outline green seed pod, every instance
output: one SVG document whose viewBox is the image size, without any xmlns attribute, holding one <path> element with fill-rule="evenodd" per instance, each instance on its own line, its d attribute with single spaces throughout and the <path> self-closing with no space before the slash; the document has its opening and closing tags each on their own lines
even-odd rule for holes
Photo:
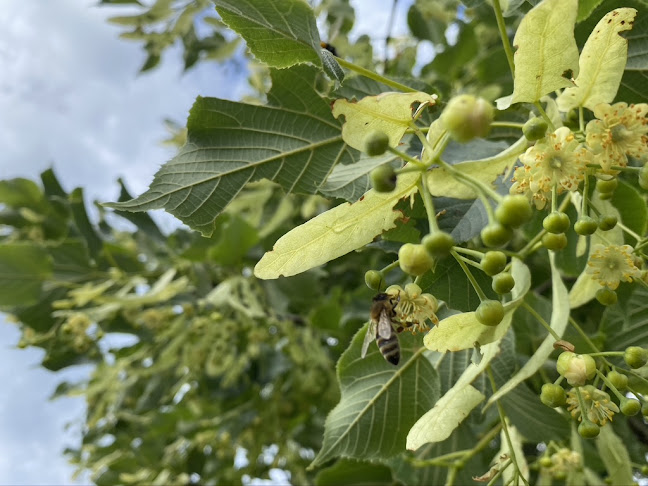
<svg viewBox="0 0 648 486">
<path fill-rule="evenodd" d="M 542 139 L 545 135 L 548 128 L 548 124 L 543 118 L 539 117 L 534 117 L 527 121 L 523 126 L 522 131 L 525 137 L 530 141 L 534 141 Z"/>
<path fill-rule="evenodd" d="M 460 142 L 466 142 L 476 137 L 484 137 L 489 133 L 491 124 L 494 116 L 494 108 L 489 102 L 481 98 L 477 98 L 472 95 L 465 94 L 451 98 L 441 115 L 440 119 L 444 126 L 449 132 L 453 139 Z"/>
</svg>

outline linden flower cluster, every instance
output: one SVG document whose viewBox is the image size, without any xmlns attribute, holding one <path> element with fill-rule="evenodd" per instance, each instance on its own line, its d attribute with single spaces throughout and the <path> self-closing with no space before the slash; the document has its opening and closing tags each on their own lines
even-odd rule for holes
<svg viewBox="0 0 648 486">
<path fill-rule="evenodd" d="M 580 391 L 586 410 L 586 417 L 593 423 L 603 426 L 609 421 L 611 421 L 615 413 L 619 413 L 619 407 L 612 401 L 607 393 L 591 385 L 580 387 Z M 580 421 L 582 420 L 582 411 L 579 402 L 576 389 L 571 389 L 567 394 L 568 411 L 570 411 L 572 416 Z"/>
<path fill-rule="evenodd" d="M 628 161 L 627 156 L 640 158 L 648 153 L 648 104 L 629 105 L 623 101 L 613 105 L 605 104 L 600 104 L 595 107 L 594 114 L 597 119 L 590 121 L 586 127 L 586 142 L 596 156 L 595 159 L 605 173 L 616 174 L 619 172 L 611 169 L 612 165 L 625 167 Z"/>
<path fill-rule="evenodd" d="M 553 475 L 560 476 L 566 475 L 569 471 L 580 470 L 583 466 L 581 453 L 566 448 L 562 448 L 551 455 L 551 460 L 552 464 L 550 471 Z"/>
<path fill-rule="evenodd" d="M 617 289 L 621 281 L 631 282 L 635 278 L 641 278 L 641 271 L 637 268 L 632 252 L 633 248 L 628 245 L 612 245 L 606 246 L 599 244 L 595 245 L 588 261 L 586 272 L 591 275 L 593 279 L 597 280 L 601 285 L 613 290 Z"/>
<path fill-rule="evenodd" d="M 406 285 L 404 289 L 397 285 L 392 285 L 386 289 L 386 293 L 399 299 L 395 310 L 399 321 L 405 323 L 404 327 L 413 333 L 427 331 L 429 327 L 426 321 L 429 320 L 436 325 L 439 321 L 435 313 L 438 308 L 438 303 L 435 297 L 428 293 L 423 293 L 421 288 L 417 284 L 411 283 Z"/>
<path fill-rule="evenodd" d="M 561 127 L 551 134 L 531 147 L 519 157 L 523 165 L 515 170 L 513 179 L 514 183 L 510 190 L 511 194 L 516 193 L 525 195 L 534 202 L 537 209 L 543 209 L 551 196 L 551 190 L 554 186 L 559 194 L 565 191 L 576 191 L 584 178 L 586 170 L 586 165 L 592 161 L 593 154 L 577 141 L 569 128 Z"/>
</svg>

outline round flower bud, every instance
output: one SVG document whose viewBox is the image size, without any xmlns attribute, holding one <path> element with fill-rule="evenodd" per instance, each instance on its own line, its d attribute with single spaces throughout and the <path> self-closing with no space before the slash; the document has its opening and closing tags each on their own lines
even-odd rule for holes
<svg viewBox="0 0 648 486">
<path fill-rule="evenodd" d="M 641 409 L 641 403 L 636 399 L 630 399 L 624 396 L 620 401 L 619 408 L 622 413 L 627 416 L 633 416 L 637 414 Z"/>
<path fill-rule="evenodd" d="M 365 273 L 365 282 L 368 288 L 375 290 L 379 290 L 383 287 L 384 283 L 384 279 L 382 273 L 378 271 L 374 270 L 370 270 Z"/>
<path fill-rule="evenodd" d="M 492 104 L 481 98 L 477 98 L 472 95 L 465 94 L 451 98 L 440 117 L 441 121 L 450 134 L 453 139 L 460 142 L 465 142 L 477 137 L 483 137 L 487 135 L 490 130 L 490 126 L 494 115 L 494 110 Z"/>
<path fill-rule="evenodd" d="M 647 417 L 648 415 L 648 402 L 644 402 L 642 405 L 641 412 L 644 417 Z"/>
<path fill-rule="evenodd" d="M 596 362 L 590 355 L 579 355 L 572 352 L 563 352 L 559 357 L 557 361 L 557 370 L 560 375 L 566 378 L 567 382 L 573 387 L 583 386 L 586 382 L 594 377 L 596 373 Z"/>
<path fill-rule="evenodd" d="M 522 131 L 527 140 L 531 141 L 535 141 L 541 139 L 545 136 L 548 126 L 547 122 L 543 118 L 539 117 L 534 117 L 527 121 L 522 127 Z"/>
<path fill-rule="evenodd" d="M 502 225 L 510 227 L 518 227 L 530 220 L 533 215 L 533 211 L 526 196 L 519 195 L 505 195 L 495 211 L 495 218 Z"/>
<path fill-rule="evenodd" d="M 607 378 L 618 391 L 623 391 L 627 388 L 628 384 L 628 378 L 627 376 L 616 371 L 611 371 L 607 374 Z"/>
<path fill-rule="evenodd" d="M 554 211 L 544 218 L 543 222 L 543 226 L 549 233 L 558 234 L 566 232 L 570 225 L 570 220 L 567 214 L 563 212 L 558 211 Z"/>
<path fill-rule="evenodd" d="M 574 229 L 576 233 L 583 236 L 587 236 L 593 234 L 597 230 L 598 226 L 597 222 L 592 217 L 586 216 L 582 216 L 574 225 Z"/>
<path fill-rule="evenodd" d="M 648 352 L 644 349 L 640 347 L 636 346 L 631 346 L 625 349 L 624 356 L 624 360 L 631 368 L 635 369 L 643 367 L 648 361 Z"/>
<path fill-rule="evenodd" d="M 492 300 L 483 300 L 475 311 L 475 316 L 480 323 L 487 326 L 496 326 L 502 321 L 505 312 L 502 304 L 500 301 Z"/>
<path fill-rule="evenodd" d="M 553 408 L 565 405 L 566 403 L 566 395 L 564 389 L 560 385 L 548 383 L 546 383 L 542 386 L 540 398 L 543 404 L 549 407 Z"/>
<path fill-rule="evenodd" d="M 597 290 L 595 296 L 598 302 L 605 306 L 612 305 L 616 304 L 618 299 L 616 292 L 607 287 L 604 287 Z"/>
<path fill-rule="evenodd" d="M 442 231 L 436 231 L 423 238 L 422 243 L 430 255 L 435 258 L 447 256 L 452 248 L 455 244 L 455 240 L 449 233 Z"/>
<path fill-rule="evenodd" d="M 484 272 L 489 276 L 493 276 L 503 271 L 506 266 L 507 262 L 507 257 L 503 252 L 499 251 L 487 251 L 483 256 L 481 262 L 481 267 Z"/>
<path fill-rule="evenodd" d="M 546 233 L 542 238 L 542 243 L 544 247 L 550 250 L 557 251 L 564 249 L 567 245 L 568 241 L 566 235 L 563 233 L 556 234 L 550 233 Z"/>
<path fill-rule="evenodd" d="M 598 179 L 596 183 L 596 190 L 601 194 L 612 194 L 616 189 L 618 185 L 618 179 L 615 177 L 608 179 Z"/>
<path fill-rule="evenodd" d="M 590 438 L 594 438 L 598 436 L 600 432 L 600 427 L 596 424 L 588 420 L 583 420 L 578 427 L 578 432 L 581 437 L 589 439 Z"/>
<path fill-rule="evenodd" d="M 502 246 L 509 242 L 513 235 L 513 233 L 511 229 L 499 223 L 490 223 L 482 229 L 480 235 L 485 246 L 490 247 L 495 247 Z"/>
<path fill-rule="evenodd" d="M 370 156 L 377 156 L 381 155 L 388 149 L 389 145 L 389 139 L 388 135 L 384 132 L 376 130 L 370 133 L 365 139 L 365 152 Z"/>
<path fill-rule="evenodd" d="M 381 165 L 371 171 L 370 176 L 371 183 L 374 190 L 381 193 L 393 191 L 396 186 L 397 177 L 393 168 L 389 165 Z"/>
<path fill-rule="evenodd" d="M 405 273 L 416 276 L 422 275 L 430 269 L 431 269 L 434 264 L 434 260 L 428 253 L 423 245 L 419 244 L 405 243 L 407 244 L 402 245 L 399 251 L 399 263 L 400 267 Z"/>
<path fill-rule="evenodd" d="M 503 272 L 493 276 L 492 283 L 492 288 L 497 294 L 502 295 L 509 293 L 513 288 L 515 284 L 515 281 L 510 272 Z"/>
<path fill-rule="evenodd" d="M 615 216 L 605 216 L 600 220 L 599 224 L 599 228 L 603 231 L 608 231 L 614 228 L 618 222 L 618 218 Z"/>
</svg>

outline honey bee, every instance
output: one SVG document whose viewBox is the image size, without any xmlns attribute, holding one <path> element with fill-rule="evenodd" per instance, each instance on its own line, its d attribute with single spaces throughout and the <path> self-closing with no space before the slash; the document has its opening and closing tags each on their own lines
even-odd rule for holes
<svg viewBox="0 0 648 486">
<path fill-rule="evenodd" d="M 372 340 L 375 340 L 380 352 L 386 361 L 394 365 L 398 365 L 400 358 L 400 347 L 397 335 L 393 327 L 392 319 L 395 315 L 395 310 L 398 300 L 385 293 L 379 293 L 374 297 L 370 311 L 370 317 L 371 321 L 362 346 L 361 357 L 365 357 L 368 347 Z"/>
</svg>

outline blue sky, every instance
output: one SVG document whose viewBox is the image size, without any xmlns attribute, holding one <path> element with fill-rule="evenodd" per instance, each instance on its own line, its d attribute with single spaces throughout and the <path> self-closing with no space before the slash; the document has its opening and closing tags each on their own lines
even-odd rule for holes
<svg viewBox="0 0 648 486">
<path fill-rule="evenodd" d="M 97 0 L 72 0 L 42 1 L 4 0 L 0 15 L 0 179 L 17 177 L 36 178 L 45 169 L 53 167 L 67 190 L 80 186 L 84 187 L 87 200 L 114 200 L 117 194 L 116 178 L 123 177 L 133 194 L 143 193 L 159 166 L 173 156 L 174 150 L 159 144 L 168 135 L 161 120 L 170 118 L 183 123 L 196 96 L 212 96 L 237 100 L 247 91 L 246 84 L 237 66 L 200 63 L 197 68 L 183 74 L 179 51 L 167 52 L 159 68 L 148 74 L 137 75 L 145 56 L 138 45 L 117 39 L 120 29 L 107 23 L 106 17 L 124 12 L 123 8 L 97 7 Z M 14 347 L 20 337 L 16 327 L 4 321 L 0 314 L 0 378 L 4 386 L 0 399 L 0 484 L 70 484 L 72 471 L 63 455 L 64 446 L 77 442 L 84 408 L 82 399 L 46 400 L 60 381 L 85 375 L 88 369 L 75 369 L 53 374 L 38 366 L 43 354 L 37 349 L 18 350 Z M 357 13 L 356 33 L 361 34 L 384 29 L 392 0 L 352 1 Z M 175 224 L 170 216 L 159 212 L 154 216 L 168 229 Z M 403 25 L 405 9 L 396 20 Z M 66 432 L 65 423 L 77 422 Z"/>
</svg>

